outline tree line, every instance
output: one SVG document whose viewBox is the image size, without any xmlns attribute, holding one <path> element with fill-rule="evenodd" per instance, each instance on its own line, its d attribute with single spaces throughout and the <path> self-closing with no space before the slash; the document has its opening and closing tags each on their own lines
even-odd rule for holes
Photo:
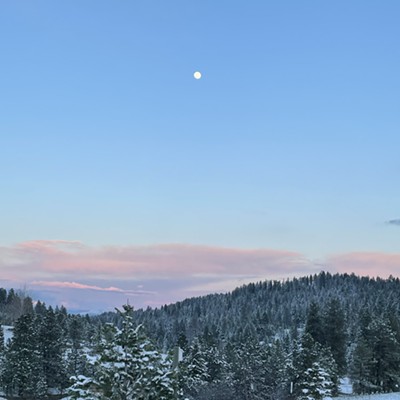
<svg viewBox="0 0 400 400">
<path fill-rule="evenodd" d="M 400 283 L 398 279 L 374 279 L 344 274 L 333 275 L 324 272 L 317 275 L 280 282 L 263 282 L 244 286 L 224 295 L 213 295 L 190 299 L 158 309 L 134 310 L 127 305 L 121 310 L 96 316 L 70 315 L 64 307 L 54 309 L 39 302 L 25 310 L 15 321 L 13 339 L 0 349 L 0 382 L 4 393 L 10 398 L 41 399 L 53 397 L 69 399 L 123 399 L 164 400 L 175 399 L 206 400 L 272 399 L 315 400 L 338 395 L 340 377 L 350 376 L 355 394 L 398 391 L 400 382 Z M 178 361 L 177 348 L 183 349 L 183 358 Z"/>
</svg>

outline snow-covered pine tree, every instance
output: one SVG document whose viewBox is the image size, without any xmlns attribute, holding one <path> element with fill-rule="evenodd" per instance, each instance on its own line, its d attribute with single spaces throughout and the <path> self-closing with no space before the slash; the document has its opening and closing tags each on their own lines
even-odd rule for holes
<svg viewBox="0 0 400 400">
<path fill-rule="evenodd" d="M 15 324 L 13 337 L 5 353 L 5 362 L 2 380 L 2 385 L 5 392 L 11 396 L 17 396 L 35 399 L 44 398 L 47 392 L 46 380 L 42 366 L 43 366 L 40 352 L 38 350 L 38 339 L 37 332 L 32 315 L 27 314 L 20 317 Z"/>
<path fill-rule="evenodd" d="M 380 392 L 397 391 L 400 384 L 400 345 L 392 328 L 389 321 L 383 318 L 375 317 L 371 321 L 367 326 L 362 326 L 357 339 L 357 344 L 353 356 L 353 362 L 351 370 L 351 374 L 353 381 L 353 388 L 356 393 L 365 393 Z"/>
<path fill-rule="evenodd" d="M 156 350 L 142 332 L 142 325 L 135 326 L 132 316 L 132 307 L 125 305 L 123 311 L 118 311 L 122 319 L 122 326 L 120 330 L 108 323 L 103 329 L 98 349 L 100 353 L 98 359 L 95 363 L 94 377 L 77 377 L 69 392 L 71 396 L 76 396 L 80 393 L 89 399 L 112 400 L 174 400 L 179 392 L 175 375 L 170 361 Z"/>
<path fill-rule="evenodd" d="M 269 356 L 269 348 L 265 343 L 250 339 L 246 342 L 238 343 L 229 351 L 231 354 L 230 359 L 232 371 L 232 377 L 234 390 L 238 399 L 251 399 L 258 400 L 265 399 L 269 389 L 269 372 L 266 367 Z"/>
<path fill-rule="evenodd" d="M 326 396 L 332 396 L 336 394 L 338 389 L 337 367 L 330 350 L 321 346 L 320 343 L 314 341 L 310 334 L 305 333 L 302 338 L 301 343 L 294 353 L 293 358 L 293 369 L 294 375 L 293 379 L 294 385 L 294 393 L 297 400 L 319 400 Z"/>
<path fill-rule="evenodd" d="M 277 340 L 266 347 L 266 356 L 263 361 L 264 381 L 265 386 L 264 397 L 267 400 L 277 400 L 282 398 L 286 398 L 288 391 L 289 393 L 288 387 L 290 387 L 290 383 L 288 367 L 289 363 L 289 357 L 282 345 L 281 341 Z"/>
<path fill-rule="evenodd" d="M 71 376 L 70 381 L 71 379 L 71 386 L 67 390 L 68 395 L 67 400 L 102 400 L 101 394 L 96 391 L 96 384 L 91 377 L 89 378 L 83 375 L 79 375 L 77 376 Z"/>
<path fill-rule="evenodd" d="M 43 318 L 38 319 L 39 323 L 38 346 L 41 356 L 44 375 L 47 387 L 52 389 L 56 389 L 61 391 L 68 386 L 68 380 L 66 362 L 64 358 L 65 347 L 65 342 L 62 330 L 57 320 L 52 307 L 49 307 Z"/>
<path fill-rule="evenodd" d="M 184 354 L 183 360 L 179 365 L 179 377 L 180 385 L 183 389 L 184 394 L 187 396 L 195 396 L 209 380 L 210 376 L 208 372 L 208 364 L 206 360 L 207 356 L 206 352 L 200 341 L 196 338 Z"/>
<path fill-rule="evenodd" d="M 87 366 L 88 366 L 86 354 L 83 350 L 83 326 L 82 317 L 75 315 L 68 317 L 68 339 L 67 366 L 68 376 L 74 376 L 83 375 L 87 373 Z"/>
</svg>

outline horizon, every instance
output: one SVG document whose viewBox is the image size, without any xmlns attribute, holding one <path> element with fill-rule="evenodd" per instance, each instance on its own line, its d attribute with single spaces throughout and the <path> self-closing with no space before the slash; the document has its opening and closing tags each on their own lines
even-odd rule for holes
<svg viewBox="0 0 400 400">
<path fill-rule="evenodd" d="M 192 296 L 165 304 L 161 304 L 156 306 L 150 306 L 137 308 L 132 305 L 129 300 L 116 306 L 112 309 L 92 311 L 93 310 L 70 309 L 66 308 L 69 314 L 79 314 L 83 315 L 88 314 L 94 316 L 109 312 L 114 312 L 125 305 L 131 305 L 134 310 L 159 309 L 165 306 L 167 306 L 188 300 L 204 297 L 218 295 L 222 296 L 228 294 L 252 284 L 256 285 L 268 282 L 274 283 L 279 282 L 283 284 L 297 280 L 301 280 L 307 278 L 313 278 L 318 277 L 323 274 L 334 276 L 353 276 L 357 278 L 367 278 L 374 281 L 382 280 L 385 281 L 390 281 L 393 279 L 399 280 L 400 278 L 390 275 L 387 277 L 382 277 L 378 275 L 373 276 L 367 275 L 360 275 L 353 272 L 350 273 L 346 272 L 340 272 L 332 273 L 328 271 L 321 270 L 321 271 L 312 274 L 273 279 L 266 279 L 248 282 L 227 291 L 221 292 L 212 292 L 204 294 Z M 47 307 L 52 307 L 52 308 L 65 306 L 62 304 L 48 304 L 41 299 L 39 290 L 31 291 L 29 288 L 25 287 L 20 289 L 12 288 L 19 295 L 25 297 L 30 297 L 33 301 L 33 306 L 35 306 L 39 301 Z"/>
<path fill-rule="evenodd" d="M 185 1 L 117 4 L 104 1 L 57 3 L 44 0 L 3 3 L 0 21 L 2 60 L 1 66 L 0 171 L 2 194 L 0 245 L 0 283 L 5 288 L 25 286 L 45 296 L 44 302 L 92 312 L 116 308 L 128 299 L 135 308 L 156 307 L 197 295 L 228 291 L 251 281 L 313 274 L 321 270 L 369 275 L 399 276 L 400 195 L 399 176 L 400 28 L 397 20 L 400 4 L 393 0 L 379 4 L 369 1 L 322 3 L 289 1 L 285 3 L 205 1 L 200 4 Z"/>
<path fill-rule="evenodd" d="M 65 306 L 69 314 L 94 315 L 99 315 L 108 312 L 114 312 L 126 304 L 132 305 L 134 310 L 159 309 L 165 306 L 205 296 L 222 295 L 229 294 L 237 290 L 252 284 L 260 284 L 266 282 L 279 282 L 284 283 L 296 280 L 301 280 L 306 278 L 319 276 L 323 274 L 334 276 L 354 276 L 358 278 L 367 278 L 375 281 L 379 280 L 388 281 L 392 279 L 400 280 L 400 277 L 390 274 L 386 276 L 382 276 L 378 274 L 373 275 L 365 274 L 358 274 L 354 272 L 332 272 L 324 270 L 320 270 L 301 275 L 293 275 L 289 277 L 266 278 L 257 280 L 251 280 L 243 282 L 236 286 L 228 290 L 214 291 L 206 291 L 205 293 L 189 295 L 188 297 L 182 298 L 165 303 L 152 305 L 148 304 L 137 308 L 134 303 L 133 305 L 128 295 L 126 301 L 122 301 L 118 304 L 102 309 L 92 310 L 94 309 L 68 308 L 68 304 L 64 303 L 60 304 L 50 298 L 50 303 L 46 302 L 42 294 L 47 291 L 41 292 L 39 283 L 37 288 L 32 290 L 26 284 L 19 288 L 13 287 L 6 287 L 7 291 L 11 289 L 24 297 L 28 296 L 32 299 L 34 307 L 38 301 L 50 308 L 60 307 Z M 84 289 L 79 287 L 81 285 L 74 282 L 68 282 L 65 288 Z M 95 287 L 85 287 L 90 291 L 97 291 L 101 288 Z M 114 288 L 103 288 L 107 291 Z M 49 282 L 49 286 L 53 286 L 53 282 Z M 60 288 L 62 292 L 63 287 Z"/>
</svg>

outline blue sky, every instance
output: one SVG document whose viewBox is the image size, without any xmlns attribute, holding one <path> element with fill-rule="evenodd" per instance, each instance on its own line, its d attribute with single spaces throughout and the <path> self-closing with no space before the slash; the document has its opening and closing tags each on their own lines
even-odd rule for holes
<svg viewBox="0 0 400 400">
<path fill-rule="evenodd" d="M 18 265 L 31 266 L 24 256 L 16 257 L 24 248 L 46 250 L 66 242 L 80 243 L 100 257 L 106 248 L 147 248 L 147 253 L 158 252 L 161 245 L 190 246 L 203 250 L 261 250 L 295 253 L 307 261 L 308 268 L 279 271 L 282 265 L 265 260 L 265 271 L 249 274 L 247 258 L 233 276 L 217 275 L 200 290 L 228 290 L 244 280 L 290 276 L 320 269 L 379 272 L 390 257 L 393 271 L 400 267 L 399 224 L 387 222 L 400 220 L 399 156 L 400 140 L 400 27 L 398 23 L 400 4 L 396 1 L 301 1 L 199 1 L 177 1 L 87 2 L 7 1 L 0 6 L 0 179 L 2 183 L 0 250 L 0 266 L 5 280 L 34 287 L 33 282 L 60 282 L 70 290 L 81 290 L 69 282 L 100 288 L 118 287 L 127 290 L 156 282 L 161 274 L 165 283 L 152 287 L 153 299 L 147 299 L 148 305 L 177 300 L 162 287 L 184 287 L 174 277 L 159 273 L 168 263 L 159 258 L 151 276 L 137 278 L 133 259 L 130 280 L 114 282 L 112 273 L 84 275 L 85 260 L 76 261 L 76 274 L 51 272 L 40 263 L 34 264 L 46 279 L 9 274 Z M 342 265 L 336 260 L 346 254 L 376 254 L 366 264 Z M 199 265 L 192 265 L 188 279 L 192 288 Z M 204 74 L 200 81 L 192 78 L 196 69 Z M 65 292 L 61 300 L 68 304 L 72 292 Z M 104 308 L 115 300 L 104 300 Z"/>
</svg>

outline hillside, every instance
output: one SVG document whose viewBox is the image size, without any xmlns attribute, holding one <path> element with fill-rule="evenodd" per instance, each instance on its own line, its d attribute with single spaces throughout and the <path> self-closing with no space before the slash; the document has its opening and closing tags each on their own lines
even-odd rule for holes
<svg viewBox="0 0 400 400">
<path fill-rule="evenodd" d="M 189 299 L 157 309 L 135 310 L 136 321 L 145 325 L 150 335 L 162 346 L 172 346 L 183 334 L 190 343 L 196 336 L 211 335 L 218 340 L 240 341 L 244 337 L 249 335 L 260 340 L 286 336 L 288 332 L 294 333 L 305 326 L 308 310 L 312 302 L 317 303 L 321 311 L 326 310 L 328 304 L 334 299 L 338 300 L 344 313 L 349 341 L 353 340 L 357 333 L 358 323 L 356 316 L 366 313 L 373 315 L 384 315 L 397 318 L 400 314 L 400 282 L 399 278 L 375 279 L 346 274 L 333 274 L 322 272 L 317 275 L 283 281 L 265 281 L 242 286 L 227 294 L 215 294 Z M 106 313 L 99 316 L 102 321 L 118 322 L 117 313 Z"/>
<path fill-rule="evenodd" d="M 165 351 L 177 345 L 184 349 L 187 356 L 210 367 L 202 372 L 209 378 L 203 378 L 204 386 L 194 398 L 222 398 L 231 396 L 228 386 L 221 383 L 227 381 L 226 370 L 230 373 L 231 384 L 238 399 L 247 398 L 254 392 L 269 391 L 274 399 L 287 396 L 291 382 L 300 390 L 301 382 L 310 373 L 318 375 L 322 383 L 327 375 L 330 386 L 334 388 L 339 376 L 351 376 L 355 393 L 372 393 L 384 391 L 397 391 L 400 383 L 400 282 L 398 278 L 376 279 L 346 274 L 333 274 L 322 272 L 316 275 L 284 281 L 267 281 L 246 285 L 226 294 L 216 294 L 187 300 L 156 309 L 138 310 L 134 314 L 136 322 L 144 325 L 149 336 Z M 119 326 L 118 316 L 112 312 L 99 316 L 102 322 L 111 321 Z"/>
<path fill-rule="evenodd" d="M 3 322 L 15 319 L 12 339 L 1 351 L 0 384 L 6 394 L 12 396 L 18 394 L 41 400 L 46 393 L 69 393 L 68 399 L 96 398 L 99 391 L 108 399 L 114 391 L 132 392 L 137 396 L 144 391 L 153 393 L 151 399 L 228 400 L 320 400 L 340 395 L 343 387 L 340 383 L 346 377 L 346 393 L 353 392 L 360 395 L 397 392 L 400 386 L 400 282 L 398 278 L 378 279 L 321 272 L 316 275 L 279 282 L 269 281 L 246 285 L 226 294 L 216 294 L 187 300 L 156 309 L 134 310 L 126 304 L 122 311 L 92 317 L 68 314 L 65 308 L 52 309 L 37 301 L 36 306 L 22 307 L 23 303 L 32 305 L 31 299 L 25 300 L 11 291 L 3 294 Z M 389 394 L 370 399 L 397 399 L 399 394 Z"/>
</svg>

